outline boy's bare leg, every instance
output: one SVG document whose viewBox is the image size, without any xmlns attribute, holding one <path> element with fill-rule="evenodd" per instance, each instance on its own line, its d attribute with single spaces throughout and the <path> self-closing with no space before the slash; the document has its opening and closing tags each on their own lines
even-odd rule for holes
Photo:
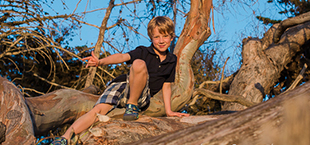
<svg viewBox="0 0 310 145">
<path fill-rule="evenodd" d="M 81 133 L 81 132 L 90 127 L 93 123 L 98 121 L 98 119 L 96 113 L 98 113 L 104 115 L 113 107 L 109 104 L 101 103 L 102 104 L 97 104 L 95 107 L 85 114 L 79 118 L 70 126 L 62 137 L 66 137 L 64 138 L 68 139 L 70 138 L 70 134 L 72 130 L 73 127 L 75 134 Z"/>
<path fill-rule="evenodd" d="M 129 80 L 130 92 L 130 96 L 128 100 L 127 104 L 130 104 L 137 105 L 138 100 L 142 92 L 145 87 L 147 80 L 147 78 L 148 74 L 146 65 L 144 61 L 139 59 L 138 59 L 134 61 L 130 69 Z"/>
</svg>

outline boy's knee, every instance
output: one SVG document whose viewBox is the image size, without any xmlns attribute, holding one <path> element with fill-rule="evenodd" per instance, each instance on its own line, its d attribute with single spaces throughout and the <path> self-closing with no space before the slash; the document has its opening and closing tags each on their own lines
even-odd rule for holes
<svg viewBox="0 0 310 145">
<path fill-rule="evenodd" d="M 101 104 L 97 104 L 92 110 L 96 113 L 100 113 L 101 109 L 102 111 L 103 106 Z"/>
<path fill-rule="evenodd" d="M 140 59 L 137 59 L 133 61 L 131 68 L 133 71 L 140 72 L 145 72 L 146 74 L 147 70 L 147 69 L 145 61 L 144 61 Z"/>
<path fill-rule="evenodd" d="M 98 104 L 91 110 L 94 111 L 96 113 L 98 113 L 104 115 L 105 115 L 105 113 L 109 110 L 109 106 L 106 104 L 104 104 L 100 103 L 102 104 Z"/>
</svg>

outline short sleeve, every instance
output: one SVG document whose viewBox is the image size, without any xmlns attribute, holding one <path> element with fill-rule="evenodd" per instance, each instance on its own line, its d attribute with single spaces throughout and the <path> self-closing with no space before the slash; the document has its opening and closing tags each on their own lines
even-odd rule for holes
<svg viewBox="0 0 310 145">
<path fill-rule="evenodd" d="M 143 54 L 143 48 L 142 47 L 138 47 L 133 50 L 128 52 L 128 53 L 130 56 L 130 60 L 125 63 L 127 64 L 132 64 L 134 60 L 139 59 L 141 59 Z"/>
</svg>

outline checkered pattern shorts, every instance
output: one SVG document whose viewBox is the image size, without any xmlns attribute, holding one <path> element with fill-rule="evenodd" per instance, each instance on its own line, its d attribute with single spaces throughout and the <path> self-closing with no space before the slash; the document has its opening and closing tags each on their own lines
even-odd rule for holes
<svg viewBox="0 0 310 145">
<path fill-rule="evenodd" d="M 112 82 L 105 90 L 98 100 L 95 105 L 102 103 L 110 104 L 113 106 L 111 110 L 117 107 L 120 108 L 125 108 L 125 106 L 129 97 L 129 90 L 130 92 L 129 83 L 129 75 L 127 75 L 127 77 L 126 81 L 120 82 Z M 151 95 L 150 94 L 150 90 L 148 85 L 149 83 L 149 79 L 147 79 L 147 82 L 145 87 L 141 94 L 140 98 L 138 100 L 138 106 L 141 110 L 145 110 L 148 106 L 150 102 Z"/>
</svg>

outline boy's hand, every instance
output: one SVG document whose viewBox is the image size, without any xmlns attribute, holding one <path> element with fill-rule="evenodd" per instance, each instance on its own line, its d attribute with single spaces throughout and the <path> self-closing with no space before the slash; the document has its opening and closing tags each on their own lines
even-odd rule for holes
<svg viewBox="0 0 310 145">
<path fill-rule="evenodd" d="M 190 114 L 175 112 L 170 111 L 172 112 L 166 112 L 167 116 L 170 117 L 183 117 L 181 116 L 189 117 L 190 115 Z"/>
<path fill-rule="evenodd" d="M 82 61 L 88 60 L 86 67 L 87 68 L 89 66 L 93 66 L 97 67 L 99 65 L 99 61 L 98 57 L 95 56 L 93 50 L 91 53 L 91 56 L 83 58 Z"/>
</svg>

